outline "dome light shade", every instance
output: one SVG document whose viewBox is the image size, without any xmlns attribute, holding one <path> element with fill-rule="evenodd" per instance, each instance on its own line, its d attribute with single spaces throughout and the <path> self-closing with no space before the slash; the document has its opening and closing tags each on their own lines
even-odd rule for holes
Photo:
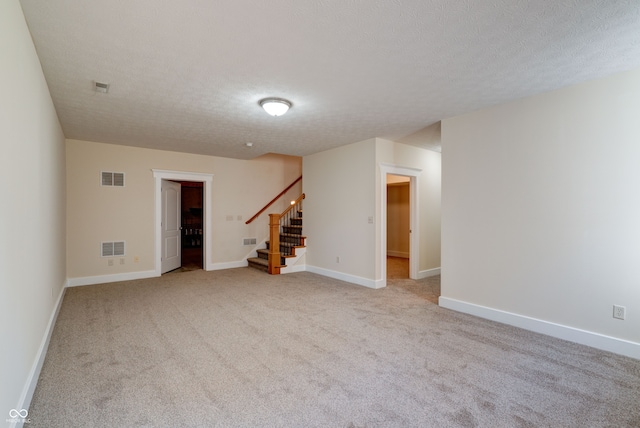
<svg viewBox="0 0 640 428">
<path fill-rule="evenodd" d="M 280 116 L 286 113 L 291 106 L 290 102 L 286 100 L 278 98 L 267 98 L 260 101 L 260 104 L 267 113 L 273 116 Z"/>
</svg>

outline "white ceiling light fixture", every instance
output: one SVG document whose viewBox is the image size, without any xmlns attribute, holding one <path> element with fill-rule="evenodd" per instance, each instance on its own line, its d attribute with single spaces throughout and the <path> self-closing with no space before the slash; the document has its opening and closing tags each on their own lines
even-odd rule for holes
<svg viewBox="0 0 640 428">
<path fill-rule="evenodd" d="M 273 116 L 280 116 L 285 114 L 289 109 L 293 105 L 289 101 L 284 99 L 278 98 L 266 98 L 262 100 L 261 99 L 260 104 L 267 113 Z"/>
</svg>

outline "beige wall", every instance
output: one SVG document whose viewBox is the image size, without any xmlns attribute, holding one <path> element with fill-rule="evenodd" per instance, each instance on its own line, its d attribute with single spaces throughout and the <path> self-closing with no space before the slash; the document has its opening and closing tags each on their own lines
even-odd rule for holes
<svg viewBox="0 0 640 428">
<path fill-rule="evenodd" d="M 419 184 L 420 229 L 419 234 L 420 257 L 418 263 L 420 272 L 440 268 L 440 153 L 375 138 L 308 156 L 303 158 L 305 202 L 305 234 L 308 238 L 306 261 L 308 270 L 373 287 L 383 286 L 386 280 L 383 276 L 383 263 L 387 262 L 382 250 L 382 230 L 387 228 L 380 227 L 383 216 L 381 164 L 391 164 L 411 168 L 420 169 Z"/>
<path fill-rule="evenodd" d="M 640 199 L 638 195 L 640 180 L 640 69 L 487 109 L 443 121 L 443 226 L 442 296 L 448 299 L 551 323 L 601 335 L 640 343 L 640 226 Z M 612 317 L 614 303 L 627 307 L 627 319 L 623 321 Z"/>
<path fill-rule="evenodd" d="M 2 153 L 0 157 L 0 175 L 4 190 L 0 216 L 0 338 L 3 348 L 0 354 L 0 420 L 4 423 L 10 409 L 27 407 L 30 400 L 29 388 L 33 386 L 39 371 L 37 358 L 46 338 L 48 326 L 65 283 L 65 178 L 64 137 L 29 33 L 18 0 L 0 1 L 0 83 L 2 87 L 0 99 L 0 138 Z"/>
<path fill-rule="evenodd" d="M 293 195 L 298 196 L 301 192 L 301 184 L 297 184 L 280 203 L 248 226 L 245 222 L 281 191 L 301 175 L 301 159 L 297 157 L 274 155 L 265 155 L 252 160 L 242 160 L 145 149 L 73 140 L 67 140 L 68 226 L 68 278 L 81 278 L 152 271 L 154 267 L 154 221 L 155 217 L 153 169 L 213 174 L 213 187 L 210 194 L 204 196 L 212 199 L 212 228 L 205 237 L 213 242 L 213 252 L 207 256 L 206 264 L 224 266 L 240 263 L 247 257 L 253 248 L 242 245 L 242 238 L 255 237 L 258 243 L 267 237 L 268 212 L 281 212 Z M 126 240 L 127 252 L 124 266 L 117 257 L 113 266 L 108 266 L 108 259 L 100 258 L 100 241 Z M 100 171 L 124 172 L 126 176 L 125 188 L 100 186 Z M 140 262 L 134 263 L 134 257 L 138 257 Z"/>
<path fill-rule="evenodd" d="M 375 268 L 375 225 L 368 222 L 369 217 L 375 218 L 375 140 L 372 139 L 303 157 L 304 180 L 303 186 L 306 197 L 304 204 L 304 234 L 308 237 L 306 257 L 307 269 L 314 270 L 326 274 L 337 273 L 333 276 L 341 275 L 352 280 L 373 280 Z"/>
</svg>

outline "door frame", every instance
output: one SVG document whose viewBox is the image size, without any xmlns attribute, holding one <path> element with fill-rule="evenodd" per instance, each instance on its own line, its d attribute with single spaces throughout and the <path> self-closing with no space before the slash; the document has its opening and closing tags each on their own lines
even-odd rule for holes
<svg viewBox="0 0 640 428">
<path fill-rule="evenodd" d="M 212 199 L 211 194 L 214 174 L 204 173 L 179 171 L 152 169 L 155 185 L 154 192 L 155 204 L 155 212 L 154 233 L 155 239 L 154 248 L 154 270 L 156 276 L 161 276 L 161 262 L 162 248 L 161 223 L 162 211 L 161 188 L 162 180 L 203 182 L 203 187 L 203 270 L 212 270 L 209 266 L 207 262 L 209 255 L 212 254 L 212 241 L 208 235 L 213 230 L 212 223 Z"/>
<path fill-rule="evenodd" d="M 381 279 L 386 287 L 387 273 L 387 268 L 386 264 L 387 256 L 387 174 L 409 177 L 410 192 L 410 243 L 409 266 L 409 275 L 410 279 L 419 279 L 419 242 L 420 238 L 419 223 L 419 182 L 418 178 L 423 170 L 383 163 L 380 163 L 381 198 L 380 243 Z"/>
</svg>

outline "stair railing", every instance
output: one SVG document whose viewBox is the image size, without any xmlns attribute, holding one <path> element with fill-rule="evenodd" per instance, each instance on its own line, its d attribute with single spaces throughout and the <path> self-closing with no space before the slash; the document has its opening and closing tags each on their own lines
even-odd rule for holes
<svg viewBox="0 0 640 428">
<path fill-rule="evenodd" d="M 291 219 L 300 218 L 299 214 L 302 210 L 302 200 L 306 198 L 304 193 L 294 201 L 292 201 L 290 206 L 280 214 L 270 214 L 269 231 L 269 243 L 268 274 L 280 274 L 280 270 L 282 266 L 281 261 L 283 254 L 281 254 L 280 235 L 281 231 L 286 227 L 291 226 Z M 291 255 L 291 246 L 285 246 L 284 256 Z"/>
<path fill-rule="evenodd" d="M 274 198 L 255 214 L 255 215 L 245 222 L 245 224 L 249 224 L 255 220 L 257 218 L 282 196 L 297 183 L 301 180 L 302 180 L 302 176 L 298 177 L 298 178 L 282 191 Z"/>
</svg>

